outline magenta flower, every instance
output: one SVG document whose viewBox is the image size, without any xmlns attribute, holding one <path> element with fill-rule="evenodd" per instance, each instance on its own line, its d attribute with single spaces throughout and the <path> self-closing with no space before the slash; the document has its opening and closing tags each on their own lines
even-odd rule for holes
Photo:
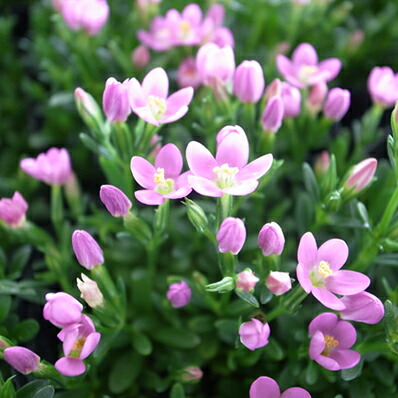
<svg viewBox="0 0 398 398">
<path fill-rule="evenodd" d="M 279 129 L 281 127 L 284 115 L 284 106 L 283 101 L 281 96 L 273 96 L 268 101 L 262 115 L 261 119 L 261 123 L 264 131 L 271 133 L 276 133 Z"/>
<path fill-rule="evenodd" d="M 387 67 L 374 67 L 371 72 L 368 79 L 368 90 L 373 102 L 377 103 L 387 108 L 393 106 L 398 99 L 398 73 L 395 75 L 391 68 Z"/>
<path fill-rule="evenodd" d="M 187 87 L 180 90 L 168 97 L 169 81 L 165 70 L 159 67 L 150 71 L 145 77 L 141 86 L 137 79 L 131 79 L 130 102 L 133 112 L 148 123 L 157 126 L 161 124 L 170 123 L 182 118 L 188 110 L 188 106 L 192 99 L 193 95 L 193 87 Z"/>
<path fill-rule="evenodd" d="M 150 53 L 147 47 L 143 45 L 138 45 L 133 51 L 131 55 L 131 60 L 134 66 L 138 69 L 142 69 L 149 63 L 150 59 Z"/>
<path fill-rule="evenodd" d="M 153 165 L 143 158 L 135 155 L 131 160 L 130 168 L 135 180 L 146 190 L 140 190 L 135 192 L 136 199 L 142 203 L 150 205 L 159 205 L 164 203 L 165 199 L 178 199 L 186 196 L 192 191 L 187 178 L 190 172 L 181 173 L 183 162 L 181 153 L 177 147 L 173 144 L 167 144 L 161 148 L 155 159 L 155 164 Z"/>
<path fill-rule="evenodd" d="M 4 221 L 11 227 L 15 228 L 20 226 L 24 224 L 25 219 L 25 215 L 28 209 L 28 205 L 27 203 L 20 193 L 16 191 L 12 198 L 2 198 L 0 201 L 0 218 Z"/>
<path fill-rule="evenodd" d="M 278 296 L 283 294 L 290 290 L 292 286 L 290 276 L 288 272 L 286 272 L 272 271 L 269 275 L 266 280 L 266 285 L 269 290 L 274 294 Z"/>
<path fill-rule="evenodd" d="M 256 285 L 259 280 L 255 275 L 251 269 L 245 269 L 245 270 L 237 274 L 236 285 L 236 289 L 242 291 L 247 292 L 253 292 Z"/>
<path fill-rule="evenodd" d="M 251 385 L 249 393 L 250 398 L 311 398 L 311 395 L 305 390 L 299 387 L 293 387 L 286 390 L 281 394 L 280 389 L 277 383 L 273 379 L 269 377 L 261 376 L 254 381 Z"/>
<path fill-rule="evenodd" d="M 354 321 L 361 322 L 369 324 L 375 324 L 381 321 L 384 315 L 384 308 L 383 304 L 378 297 L 370 293 L 364 291 L 357 294 L 353 295 L 344 296 L 341 300 L 344 304 L 346 308 L 340 312 L 341 319 Z"/>
<path fill-rule="evenodd" d="M 303 289 L 308 293 L 312 293 L 323 305 L 334 310 L 340 311 L 345 309 L 345 306 L 341 299 L 337 298 L 333 293 L 341 295 L 350 295 L 359 293 L 366 289 L 370 283 L 370 279 L 365 275 L 355 271 L 344 270 L 340 270 L 348 258 L 348 246 L 343 240 L 337 239 L 331 239 L 327 241 L 317 249 L 317 245 L 314 237 L 311 232 L 307 232 L 301 238 L 298 249 L 298 265 L 296 269 L 297 277 Z"/>
<path fill-rule="evenodd" d="M 323 111 L 326 117 L 335 121 L 339 121 L 344 117 L 348 110 L 350 106 L 351 100 L 351 96 L 350 91 L 339 88 L 332 88 L 329 92 L 325 103 L 323 109 Z"/>
<path fill-rule="evenodd" d="M 71 324 L 80 322 L 82 317 L 82 312 L 83 308 L 82 304 L 77 301 L 74 297 L 66 293 L 62 292 L 56 293 L 49 293 L 45 295 L 47 302 L 44 307 L 43 311 L 43 315 L 44 319 L 50 321 L 53 325 L 63 327 L 67 326 Z"/>
<path fill-rule="evenodd" d="M 23 374 L 28 374 L 39 369 L 40 357 L 32 351 L 26 348 L 18 346 L 12 346 L 14 347 L 9 347 L 4 350 L 4 360 L 15 369 L 19 372 Z"/>
<path fill-rule="evenodd" d="M 268 344 L 268 340 L 270 333 L 270 328 L 268 323 L 263 323 L 256 318 L 252 318 L 251 321 L 246 322 L 240 325 L 239 331 L 240 339 L 241 343 L 246 347 L 252 351 L 256 349 L 264 346 Z"/>
<path fill-rule="evenodd" d="M 132 203 L 124 193 L 124 192 L 114 186 L 110 185 L 103 185 L 100 187 L 100 191 L 99 195 L 102 202 L 106 207 L 109 212 L 115 217 L 122 217 L 127 216 L 129 210 L 132 206 Z"/>
<path fill-rule="evenodd" d="M 271 222 L 264 225 L 261 229 L 258 236 L 258 245 L 262 251 L 263 256 L 280 255 L 283 251 L 285 243 L 285 238 L 282 230 L 280 226 L 275 222 Z"/>
<path fill-rule="evenodd" d="M 89 270 L 93 269 L 95 267 L 104 263 L 104 259 L 102 250 L 98 244 L 92 236 L 87 232 L 83 230 L 75 230 L 72 235 L 72 243 L 73 249 L 79 264 Z"/>
<path fill-rule="evenodd" d="M 347 180 L 346 180 L 344 184 L 348 189 L 352 189 L 356 192 L 358 192 L 365 188 L 371 183 L 377 168 L 377 160 L 374 158 L 368 158 L 355 165 L 351 171 L 349 176 Z"/>
<path fill-rule="evenodd" d="M 339 321 L 337 315 L 333 313 L 322 313 L 312 320 L 309 326 L 309 333 L 312 338 L 309 347 L 309 357 L 325 368 L 334 371 L 351 368 L 358 364 L 360 360 L 360 353 L 349 349 L 356 342 L 356 333 L 355 329 L 349 322 L 343 321 Z"/>
<path fill-rule="evenodd" d="M 302 43 L 294 50 L 291 61 L 286 56 L 279 54 L 276 59 L 277 67 L 280 72 L 288 82 L 299 88 L 304 88 L 322 82 L 327 82 L 335 78 L 338 74 L 341 68 L 341 61 L 336 58 L 332 58 L 319 62 L 317 54 L 313 46 L 307 43 Z"/>
<path fill-rule="evenodd" d="M 258 179 L 262 177 L 271 167 L 273 158 L 271 154 L 264 155 L 247 164 L 249 153 L 249 146 L 246 134 L 243 135 L 232 132 L 228 134 L 219 142 L 215 159 L 211 154 L 203 145 L 195 141 L 189 143 L 186 150 L 186 156 L 188 164 L 193 175 L 188 176 L 189 182 L 194 190 L 203 196 L 220 197 L 225 194 L 241 196 L 251 194 L 258 187 Z"/>
<path fill-rule="evenodd" d="M 86 371 L 86 367 L 83 361 L 86 358 L 94 351 L 98 344 L 101 336 L 100 333 L 96 332 L 93 322 L 88 316 L 84 315 L 83 316 L 80 323 L 72 324 L 66 327 L 58 333 L 58 337 L 63 343 L 63 350 L 65 357 L 63 357 L 56 362 L 54 366 L 63 376 L 77 376 L 82 374 Z"/>
<path fill-rule="evenodd" d="M 107 117 L 108 121 L 112 123 L 119 122 L 125 122 L 131 112 L 131 109 L 129 99 L 130 86 L 131 84 L 129 79 L 126 79 L 122 84 L 112 77 L 107 79 L 105 86 L 105 89 L 103 93 L 103 108 L 104 112 Z"/>
<path fill-rule="evenodd" d="M 259 101 L 264 91 L 265 82 L 264 77 L 263 71 L 260 64 L 256 61 L 250 61 L 246 60 L 241 63 L 236 69 L 234 77 L 233 88 L 235 96 L 243 103 L 255 103 Z"/>
<path fill-rule="evenodd" d="M 216 237 L 218 244 L 219 251 L 222 253 L 230 252 L 234 254 L 238 254 L 242 248 L 245 242 L 246 238 L 246 229 L 244 223 L 240 218 L 229 217 L 223 220 L 217 233 Z"/>
<path fill-rule="evenodd" d="M 188 87 L 192 87 L 196 89 L 200 86 L 201 80 L 196 67 L 196 63 L 195 58 L 191 57 L 184 59 L 181 63 L 178 68 L 177 75 L 177 83 L 180 88 Z"/>
<path fill-rule="evenodd" d="M 301 110 L 301 94 L 300 90 L 296 87 L 286 82 L 281 82 L 281 97 L 283 104 L 283 118 L 292 117 L 296 117 L 300 114 Z"/>
<path fill-rule="evenodd" d="M 72 173 L 69 154 L 66 149 L 51 148 L 45 153 L 39 154 L 37 158 L 27 158 L 20 161 L 20 166 L 24 172 L 39 180 L 51 185 L 65 184 L 69 179 Z"/>
<path fill-rule="evenodd" d="M 178 308 L 186 306 L 190 301 L 192 292 L 188 284 L 184 281 L 173 283 L 169 286 L 166 297 L 174 308 Z"/>
</svg>

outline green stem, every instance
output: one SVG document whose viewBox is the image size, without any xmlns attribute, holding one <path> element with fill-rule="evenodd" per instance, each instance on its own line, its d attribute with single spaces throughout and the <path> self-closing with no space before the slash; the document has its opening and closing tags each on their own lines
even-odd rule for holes
<svg viewBox="0 0 398 398">
<path fill-rule="evenodd" d="M 218 230 L 222 222 L 225 218 L 230 217 L 232 213 L 233 199 L 232 195 L 226 194 L 222 194 L 224 195 L 219 198 L 218 199 L 217 203 L 216 216 L 216 222 L 217 230 Z"/>
<path fill-rule="evenodd" d="M 398 186 L 397 186 L 388 204 L 381 220 L 377 226 L 375 230 L 377 232 L 377 236 L 379 237 L 383 237 L 387 229 L 388 228 L 392 218 L 398 207 Z"/>
<path fill-rule="evenodd" d="M 62 234 L 62 226 L 64 217 L 63 210 L 63 203 L 62 198 L 61 185 L 51 185 L 51 219 L 54 227 L 57 234 L 58 238 L 61 238 Z"/>
</svg>

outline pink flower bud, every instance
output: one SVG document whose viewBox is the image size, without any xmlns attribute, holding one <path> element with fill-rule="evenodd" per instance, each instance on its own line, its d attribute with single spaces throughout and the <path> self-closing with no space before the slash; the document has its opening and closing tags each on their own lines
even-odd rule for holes
<svg viewBox="0 0 398 398">
<path fill-rule="evenodd" d="M 257 61 L 249 61 L 245 60 L 236 69 L 234 77 L 234 81 L 233 86 L 234 93 L 239 100 L 244 103 L 256 103 L 261 97 L 263 93 L 265 84 L 264 78 L 263 71 L 260 65 Z"/>
<path fill-rule="evenodd" d="M 131 60 L 133 64 L 137 69 L 141 69 L 143 68 L 149 63 L 150 59 L 150 54 L 149 50 L 146 46 L 142 45 L 138 45 L 133 51 L 131 55 Z"/>
<path fill-rule="evenodd" d="M 316 175 L 319 177 L 323 176 L 328 170 L 330 166 L 330 162 L 331 162 L 329 153 L 326 151 L 322 151 L 320 155 L 318 156 L 314 165 L 314 170 Z"/>
<path fill-rule="evenodd" d="M 280 79 L 276 78 L 268 85 L 265 91 L 264 96 L 265 101 L 269 101 L 271 98 L 276 96 L 279 97 L 281 96 L 282 89 L 282 85 Z"/>
<path fill-rule="evenodd" d="M 374 67 L 371 72 L 368 79 L 368 90 L 373 102 L 380 104 L 385 107 L 393 106 L 398 99 L 398 73 L 394 74 L 393 70 L 388 67 Z"/>
<path fill-rule="evenodd" d="M 291 284 L 291 280 L 288 272 L 284 272 L 272 271 L 266 280 L 266 285 L 269 290 L 274 294 L 278 296 L 283 294 L 290 290 L 292 286 Z"/>
<path fill-rule="evenodd" d="M 190 57 L 185 59 L 181 63 L 178 68 L 177 75 L 177 83 L 180 88 L 190 87 L 190 86 L 197 90 L 201 83 L 201 79 L 197 71 L 195 58 Z"/>
<path fill-rule="evenodd" d="M 344 296 L 341 300 L 346 308 L 340 312 L 340 318 L 346 320 L 361 322 L 369 324 L 375 324 L 381 321 L 384 315 L 384 308 L 383 304 L 377 297 L 370 293 L 363 291 L 363 292 L 353 295 Z"/>
<path fill-rule="evenodd" d="M 83 230 L 76 230 L 72 235 L 72 246 L 78 261 L 80 265 L 81 265 L 89 270 L 93 269 L 96 266 L 100 265 L 104 263 L 103 253 L 99 245 L 89 233 Z"/>
<path fill-rule="evenodd" d="M 30 350 L 26 348 L 18 346 L 9 347 L 4 350 L 4 360 L 19 372 L 23 374 L 28 374 L 35 371 L 39 369 L 40 358 L 37 354 Z"/>
<path fill-rule="evenodd" d="M 217 144 L 217 148 L 219 146 L 223 139 L 224 140 L 228 135 L 233 134 L 237 134 L 246 141 L 247 141 L 247 137 L 245 132 L 244 131 L 241 127 L 237 125 L 233 126 L 227 126 L 223 127 L 218 133 L 216 137 Z"/>
<path fill-rule="evenodd" d="M 185 381 L 198 381 L 203 377 L 203 373 L 201 369 L 198 367 L 193 366 L 189 366 L 184 369 L 183 372 L 181 379 Z"/>
<path fill-rule="evenodd" d="M 28 208 L 28 204 L 19 192 L 15 192 L 12 198 L 4 198 L 0 200 L 0 219 L 4 220 L 8 225 L 15 228 L 23 225 L 25 220 L 25 215 Z"/>
<path fill-rule="evenodd" d="M 339 121 L 344 117 L 348 110 L 350 106 L 350 99 L 351 95 L 349 91 L 339 88 L 334 88 L 329 91 L 326 102 L 324 106 L 323 111 L 326 117 L 335 121 Z"/>
<path fill-rule="evenodd" d="M 261 122 L 264 131 L 269 132 L 276 133 L 279 129 L 282 124 L 283 117 L 284 113 L 284 107 L 282 99 L 278 96 L 273 96 L 275 97 L 270 98 L 265 108 L 261 118 Z"/>
<path fill-rule="evenodd" d="M 311 113 L 315 114 L 315 113 L 319 112 L 322 108 L 328 92 L 328 88 L 326 83 L 325 82 L 321 82 L 312 86 L 309 92 L 309 94 L 307 100 L 307 107 Z"/>
<path fill-rule="evenodd" d="M 243 246 L 245 242 L 246 238 L 246 229 L 244 224 L 242 220 L 238 218 L 228 217 L 222 223 L 217 234 L 216 238 L 218 243 L 220 253 L 232 252 L 235 255 L 239 253 Z"/>
<path fill-rule="evenodd" d="M 125 122 L 131 112 L 131 109 L 129 99 L 129 92 L 131 84 L 129 79 L 126 79 L 122 84 L 113 78 L 108 78 L 106 82 L 105 89 L 103 95 L 103 110 L 106 115 L 108 120 L 112 123 L 117 122 Z"/>
<path fill-rule="evenodd" d="M 132 206 L 131 202 L 125 194 L 119 189 L 114 186 L 110 185 L 102 185 L 100 189 L 100 198 L 102 202 L 106 207 L 109 212 L 115 217 L 121 217 L 127 216 L 129 210 Z"/>
<path fill-rule="evenodd" d="M 261 249 L 264 256 L 269 256 L 274 254 L 279 255 L 281 254 L 284 248 L 285 240 L 283 232 L 280 226 L 276 222 L 272 222 L 264 225 L 260 231 L 258 237 L 258 245 Z"/>
<path fill-rule="evenodd" d="M 281 82 L 281 96 L 283 103 L 283 110 L 284 108 L 283 118 L 291 117 L 295 117 L 299 115 L 301 111 L 301 94 L 299 89 L 290 84 L 286 82 Z"/>
<path fill-rule="evenodd" d="M 167 299 L 169 300 L 171 304 L 174 308 L 178 308 L 186 306 L 190 301 L 191 295 L 192 293 L 190 288 L 185 281 L 180 281 L 182 282 L 177 282 L 170 285 L 168 289 L 167 295 Z"/>
<path fill-rule="evenodd" d="M 256 283 L 260 280 L 255 275 L 250 269 L 246 269 L 238 274 L 237 277 L 236 284 L 236 288 L 246 292 L 249 292 L 254 290 Z"/>
<path fill-rule="evenodd" d="M 62 292 L 56 293 L 50 293 L 46 294 L 46 298 L 47 302 L 44 307 L 43 312 L 43 318 L 49 321 L 56 326 L 64 327 L 73 323 L 77 323 L 81 321 L 83 306 L 74 297 L 66 293 Z"/>
<path fill-rule="evenodd" d="M 80 292 L 81 292 L 81 296 L 85 301 L 91 308 L 102 307 L 104 303 L 104 299 L 102 294 L 98 287 L 98 284 L 93 280 L 92 280 L 85 275 L 81 274 L 82 281 L 77 277 L 77 286 Z"/>
<path fill-rule="evenodd" d="M 347 188 L 352 189 L 356 192 L 360 191 L 370 184 L 373 178 L 376 171 L 377 165 L 377 160 L 374 158 L 369 158 L 362 161 L 353 167 L 352 171 L 351 171 L 350 175 L 344 184 Z"/>
<path fill-rule="evenodd" d="M 268 340 L 270 333 L 270 328 L 268 323 L 263 324 L 262 322 L 257 319 L 253 318 L 251 320 L 242 324 L 239 329 L 240 340 L 244 346 L 253 351 L 258 348 L 262 347 L 268 344 Z"/>
</svg>

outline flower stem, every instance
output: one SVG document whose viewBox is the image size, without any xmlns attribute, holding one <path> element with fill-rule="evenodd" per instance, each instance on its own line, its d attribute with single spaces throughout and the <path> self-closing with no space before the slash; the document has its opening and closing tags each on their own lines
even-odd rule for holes
<svg viewBox="0 0 398 398">
<path fill-rule="evenodd" d="M 51 185 L 51 220 L 52 222 L 58 237 L 61 238 L 62 234 L 62 227 L 64 215 L 63 212 L 63 204 L 61 192 L 61 185 Z"/>
<path fill-rule="evenodd" d="M 217 230 L 218 230 L 222 222 L 225 218 L 230 217 L 232 213 L 233 199 L 232 195 L 226 194 L 222 194 L 224 195 L 219 198 L 218 199 L 217 203 L 216 218 L 216 224 Z"/>
</svg>

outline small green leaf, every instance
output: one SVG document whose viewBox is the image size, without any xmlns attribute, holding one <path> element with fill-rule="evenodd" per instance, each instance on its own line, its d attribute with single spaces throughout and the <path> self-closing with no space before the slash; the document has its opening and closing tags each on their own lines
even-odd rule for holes
<svg viewBox="0 0 398 398">
<path fill-rule="evenodd" d="M 0 295 L 0 323 L 2 323 L 7 317 L 10 311 L 12 303 L 12 300 L 10 296 L 2 295 Z"/>
<path fill-rule="evenodd" d="M 50 385 L 44 387 L 35 393 L 32 397 L 33 398 L 53 398 L 55 391 L 54 387 Z"/>
<path fill-rule="evenodd" d="M 44 380 L 35 380 L 25 385 L 17 391 L 16 397 L 19 398 L 29 398 L 33 397 L 36 393 L 44 387 L 48 385 L 48 382 Z"/>
<path fill-rule="evenodd" d="M 125 391 L 130 387 L 137 377 L 140 372 L 141 368 L 142 360 L 142 356 L 139 355 L 133 352 L 129 352 L 125 354 L 118 357 L 113 366 L 112 370 L 109 375 L 108 382 L 108 386 L 110 390 L 114 394 L 119 394 Z"/>
<path fill-rule="evenodd" d="M 15 253 L 13 257 L 9 268 L 8 279 L 16 279 L 20 277 L 24 268 L 26 266 L 32 251 L 32 250 L 31 246 L 27 245 L 25 245 L 18 249 Z"/>
<path fill-rule="evenodd" d="M 14 386 L 12 380 L 15 377 L 13 376 L 6 381 L 1 388 L 0 393 L 0 398 L 16 398 L 16 394 Z"/>
<path fill-rule="evenodd" d="M 315 176 L 313 171 L 311 167 L 308 163 L 304 163 L 303 166 L 303 170 L 304 184 L 306 189 L 309 193 L 314 201 L 315 202 L 319 201 L 319 197 L 320 193 L 318 184 Z"/>
<path fill-rule="evenodd" d="M 223 319 L 219 320 L 215 322 L 215 327 L 217 328 L 220 339 L 225 342 L 230 344 L 234 344 L 238 335 L 239 324 L 238 324 L 237 320 Z"/>
<path fill-rule="evenodd" d="M 37 321 L 33 319 L 28 319 L 21 322 L 13 329 L 12 333 L 14 338 L 19 342 L 23 342 L 28 341 L 34 338 L 39 331 L 40 329 L 39 325 Z"/>
<path fill-rule="evenodd" d="M 259 303 L 255 296 L 252 294 L 251 293 L 237 290 L 235 290 L 236 294 L 243 300 L 250 305 L 256 308 L 259 308 Z"/>
<path fill-rule="evenodd" d="M 318 369 L 316 365 L 315 365 L 313 361 L 310 361 L 305 371 L 305 380 L 307 384 L 312 385 L 313 385 L 317 382 L 318 378 Z"/>
<path fill-rule="evenodd" d="M 362 359 L 357 365 L 351 368 L 341 370 L 341 376 L 343 380 L 348 381 L 354 380 L 354 379 L 358 377 L 362 374 L 362 370 L 364 361 Z"/>
<path fill-rule="evenodd" d="M 152 352 L 152 344 L 150 340 L 145 335 L 140 333 L 136 333 L 133 337 L 133 345 L 134 347 L 138 353 L 144 356 L 150 355 Z"/>
<path fill-rule="evenodd" d="M 170 392 L 170 398 L 184 398 L 186 397 L 184 389 L 181 383 L 175 383 L 172 388 Z"/>
</svg>

